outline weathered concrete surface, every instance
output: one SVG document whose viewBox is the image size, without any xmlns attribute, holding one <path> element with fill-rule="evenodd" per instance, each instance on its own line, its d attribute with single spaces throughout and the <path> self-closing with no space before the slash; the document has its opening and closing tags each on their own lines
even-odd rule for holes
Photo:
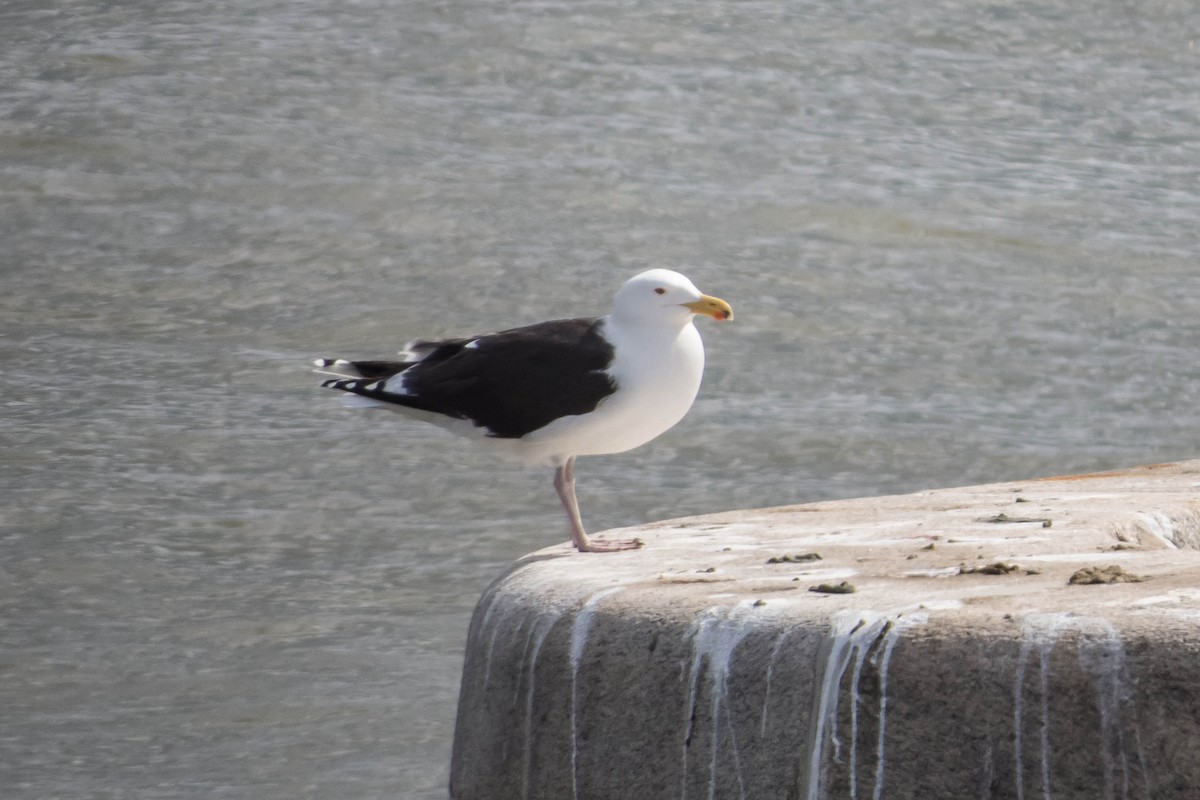
<svg viewBox="0 0 1200 800">
<path fill-rule="evenodd" d="M 562 545 L 530 555 L 489 588 L 476 609 L 469 638 L 452 765 L 451 794 L 455 800 L 725 798 L 930 798 L 1102 799 L 1106 798 L 1200 798 L 1200 460 L 1105 473 L 721 514 L 667 522 L 611 534 L 643 537 L 646 548 L 622 554 L 579 554 Z M 1068 583 L 1079 569 L 1114 565 L 1144 581 L 1097 585 Z M 857 589 L 853 594 L 816 594 L 811 587 L 847 581 Z M 769 558 L 810 554 L 821 560 L 768 564 Z"/>
</svg>

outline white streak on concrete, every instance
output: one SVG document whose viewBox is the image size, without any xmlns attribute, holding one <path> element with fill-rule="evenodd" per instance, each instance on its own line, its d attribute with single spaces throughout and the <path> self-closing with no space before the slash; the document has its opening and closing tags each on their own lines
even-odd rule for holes
<svg viewBox="0 0 1200 800">
<path fill-rule="evenodd" d="M 760 727 L 760 735 L 765 737 L 769 710 L 769 702 L 775 665 L 783 645 L 791 631 L 790 629 L 784 629 L 777 637 L 771 653 L 767 671 Z"/>
<path fill-rule="evenodd" d="M 873 613 L 868 620 L 867 614 L 848 611 L 835 614 L 830 634 L 830 648 L 821 682 L 815 717 L 815 726 L 810 748 L 807 800 L 819 800 L 821 763 L 823 756 L 826 727 L 830 728 L 830 736 L 834 749 L 834 759 L 839 757 L 840 746 L 836 731 L 837 700 L 842 677 L 849 662 L 849 654 L 852 650 L 852 637 L 863 635 L 864 628 L 868 631 L 880 621 Z"/>
<path fill-rule="evenodd" d="M 1033 649 L 1037 647 L 1039 666 L 1040 719 L 1039 740 L 1041 775 L 1040 787 L 1043 800 L 1052 800 L 1050 756 L 1051 724 L 1049 704 L 1051 669 L 1050 660 L 1055 645 L 1066 629 L 1080 630 L 1077 654 L 1081 671 L 1091 678 L 1100 717 L 1100 745 L 1103 768 L 1102 800 L 1128 800 L 1131 791 L 1130 754 L 1126 741 L 1127 718 L 1134 734 L 1134 750 L 1143 778 L 1143 792 L 1149 797 L 1150 788 L 1136 715 L 1131 706 L 1132 698 L 1124 657 L 1124 647 L 1118 630 L 1105 618 L 1064 613 L 1027 614 L 1022 620 L 1023 629 L 1014 690 L 1014 732 L 1015 766 L 1018 800 L 1024 800 L 1023 729 L 1022 712 L 1026 669 Z M 1118 766 L 1122 775 L 1118 785 L 1117 777 Z"/>
<path fill-rule="evenodd" d="M 1019 561 L 1022 565 L 1027 562 L 1052 563 L 1100 563 L 1111 562 L 1114 558 L 1112 551 L 1106 552 L 1081 552 L 1021 555 Z M 1123 563 L 1142 561 L 1152 557 L 1153 551 L 1131 551 L 1122 551 L 1120 556 Z"/>
<path fill-rule="evenodd" d="M 486 609 L 480 622 L 481 631 L 492 631 L 489 639 L 484 671 L 484 686 L 489 685 L 495 645 L 503 625 L 499 624 L 493 625 L 493 617 L 500 611 L 500 623 L 504 622 L 505 618 L 515 608 L 520 608 L 508 593 L 501 591 L 499 583 L 493 583 L 485 592 L 482 602 L 486 602 Z M 529 567 L 521 567 L 510 574 L 509 579 L 514 577 Z M 519 630 L 520 623 L 516 626 Z"/>
<path fill-rule="evenodd" d="M 1023 637 L 1020 646 L 1014 682 L 1013 712 L 1014 716 L 1014 763 L 1017 800 L 1024 800 L 1024 784 L 1022 751 L 1023 729 L 1023 690 L 1027 660 L 1032 644 L 1028 638 Z"/>
<path fill-rule="evenodd" d="M 833 617 L 830 635 L 830 644 L 814 713 L 809 755 L 807 800 L 818 800 L 821 795 L 821 769 L 827 737 L 833 749 L 833 761 L 841 760 L 841 744 L 837 731 L 838 697 L 842 680 L 852 660 L 854 664 L 851 689 L 850 800 L 857 799 L 857 727 L 859 698 L 858 685 L 864 660 L 880 638 L 884 637 L 882 661 L 876 663 L 881 672 L 881 689 L 886 692 L 886 672 L 896 640 L 906 628 L 927 621 L 927 614 L 921 613 L 904 617 L 900 611 L 885 615 L 870 611 L 842 611 Z M 881 696 L 880 730 L 877 756 L 875 798 L 881 797 L 883 774 L 882 767 L 884 734 L 886 718 L 886 693 Z"/>
<path fill-rule="evenodd" d="M 836 733 L 837 696 L 841 680 L 849 660 L 848 652 L 851 647 L 851 637 L 865 628 L 869 629 L 879 622 L 878 617 L 871 612 L 843 611 L 833 617 L 830 633 L 830 648 L 820 686 L 810 747 L 808 774 L 807 800 L 818 800 L 820 791 L 820 773 L 824 747 L 826 726 L 832 724 L 831 738 L 834 743 L 836 759 L 838 747 Z"/>
<path fill-rule="evenodd" d="M 537 660 L 546 637 L 554 624 L 560 617 L 556 614 L 539 614 L 530 625 L 530 631 L 526 643 L 525 651 L 528 656 L 522 660 L 528 664 L 528 675 L 525 696 L 525 722 L 523 760 L 523 787 L 526 800 L 530 797 L 533 741 L 533 710 L 536 682 Z"/>
<path fill-rule="evenodd" d="M 1091 678 L 1097 697 L 1097 705 L 1100 715 L 1100 745 L 1103 764 L 1103 800 L 1115 800 L 1116 794 L 1115 782 L 1116 762 L 1120 760 L 1123 778 L 1122 797 L 1128 797 L 1128 762 L 1125 751 L 1123 733 L 1119 724 L 1120 706 L 1125 693 L 1122 678 L 1124 663 L 1123 644 L 1115 628 L 1105 620 L 1099 620 L 1100 636 L 1081 641 L 1078 652 L 1080 669 Z M 1117 758 L 1113 758 L 1114 743 L 1117 751 Z"/>
<path fill-rule="evenodd" d="M 990 800 L 992 796 L 992 788 L 995 770 L 995 766 L 994 749 L 991 741 L 989 740 L 986 747 L 983 759 L 983 773 L 980 782 L 980 800 Z"/>
<path fill-rule="evenodd" d="M 486 659 L 484 675 L 484 684 L 486 687 L 489 683 L 495 645 L 499 632 L 498 628 L 492 630 L 488 645 Z"/>
<path fill-rule="evenodd" d="M 873 800 L 881 800 L 884 782 L 885 750 L 885 738 L 887 714 L 887 685 L 890 662 L 895 645 L 903 632 L 914 625 L 923 624 L 928 621 L 928 615 L 923 613 L 898 617 L 892 620 L 885 633 L 882 653 L 876 655 L 880 684 L 879 729 L 878 733 L 877 754 Z"/>
<path fill-rule="evenodd" d="M 572 735 L 571 750 L 572 783 L 573 797 L 578 799 L 578 676 L 595 611 L 600 602 L 623 588 L 618 586 L 597 592 L 589 598 L 575 616 L 572 627 L 570 658 L 572 681 L 571 708 L 570 714 Z"/>
<path fill-rule="evenodd" d="M 1032 613 L 1022 617 L 1022 639 L 1014 688 L 1014 751 L 1017 800 L 1024 800 L 1023 727 L 1023 700 L 1026 669 L 1032 649 L 1036 646 L 1039 654 L 1039 686 L 1041 719 L 1039 729 L 1039 752 L 1041 771 L 1041 787 L 1043 800 L 1051 800 L 1050 782 L 1051 768 L 1049 755 L 1050 751 L 1049 683 L 1050 675 L 1050 657 L 1057 641 L 1064 630 L 1079 624 L 1080 619 L 1071 613 Z"/>
<path fill-rule="evenodd" d="M 953 567 L 935 568 L 925 568 L 909 570 L 900 573 L 904 577 L 946 578 L 960 575 L 962 570 L 959 566 L 951 566 Z"/>
<path fill-rule="evenodd" d="M 1131 789 L 1130 754 L 1125 735 L 1126 728 L 1131 726 L 1134 736 L 1133 748 L 1144 783 L 1143 796 L 1150 796 L 1150 789 L 1141 738 L 1126 667 L 1124 646 L 1119 631 L 1107 620 L 1089 617 L 1091 631 L 1081 640 L 1078 655 L 1081 670 L 1091 677 L 1096 694 L 1101 726 L 1100 736 L 1104 769 L 1104 800 L 1129 799 Z M 1121 774 L 1119 794 L 1116 773 L 1119 765 Z"/>
<path fill-rule="evenodd" d="M 495 645 L 500 631 L 500 626 L 492 627 L 492 618 L 501 602 L 500 596 L 493 592 L 481 621 L 481 629 L 485 631 L 491 629 L 486 655 L 484 674 L 484 686 L 489 685 Z"/>
<path fill-rule="evenodd" d="M 692 656 L 690 671 L 690 686 L 683 749 L 681 787 L 681 798 L 688 797 L 688 759 L 700 686 L 700 675 L 706 666 L 710 693 L 711 738 L 709 772 L 709 798 L 716 798 L 722 724 L 728 732 L 740 797 L 745 798 L 745 789 L 740 755 L 732 717 L 727 701 L 728 693 L 727 679 L 735 650 L 748 633 L 752 630 L 759 615 L 750 602 L 744 602 L 732 607 L 714 607 L 703 614 L 691 628 Z"/>
<path fill-rule="evenodd" d="M 850 800 L 857 800 L 857 751 L 858 729 L 858 713 L 860 704 L 859 687 L 862 668 L 868 652 L 867 647 L 858 647 L 854 661 L 854 668 L 851 681 L 851 745 L 849 761 Z"/>
<path fill-rule="evenodd" d="M 1040 747 L 1041 759 L 1043 800 L 1051 800 L 1050 785 L 1049 743 L 1050 737 L 1049 692 L 1049 659 L 1053 646 L 1052 642 L 1041 647 L 1039 660 L 1040 668 L 1041 710 L 1042 718 L 1040 732 Z"/>
<path fill-rule="evenodd" d="M 955 610 L 964 607 L 963 601 L 956 599 L 941 599 L 939 600 L 932 600 L 924 601 L 916 605 L 916 609 L 924 611 L 943 610 Z"/>
</svg>

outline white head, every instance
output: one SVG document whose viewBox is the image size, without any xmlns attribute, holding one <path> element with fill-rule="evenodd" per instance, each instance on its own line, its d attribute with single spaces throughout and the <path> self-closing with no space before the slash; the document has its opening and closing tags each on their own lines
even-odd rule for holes
<svg viewBox="0 0 1200 800">
<path fill-rule="evenodd" d="M 679 326 L 687 324 L 696 313 L 710 316 L 719 321 L 733 319 L 732 309 L 724 300 L 701 293 L 688 278 L 677 272 L 666 269 L 653 269 L 634 276 L 623 285 L 615 296 L 613 316 L 627 321 L 673 323 Z"/>
</svg>

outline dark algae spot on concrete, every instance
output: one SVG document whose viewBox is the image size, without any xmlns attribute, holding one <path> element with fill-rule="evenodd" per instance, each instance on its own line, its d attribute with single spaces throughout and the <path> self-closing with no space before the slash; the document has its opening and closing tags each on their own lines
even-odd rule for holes
<svg viewBox="0 0 1200 800">
<path fill-rule="evenodd" d="M 979 521 L 988 523 L 1001 524 L 1039 523 L 1046 528 L 1052 527 L 1053 522 L 1050 518 L 1038 517 L 1018 517 L 1010 516 L 1004 513 L 1000 513 L 991 517 L 984 518 Z"/>
<path fill-rule="evenodd" d="M 853 584 L 847 581 L 843 581 L 840 583 L 819 583 L 813 587 L 809 587 L 809 591 L 817 591 L 823 595 L 851 595 L 858 591 Z"/>
<path fill-rule="evenodd" d="M 802 563 L 822 560 L 822 558 L 818 553 L 812 552 L 799 554 L 778 556 L 771 557 L 767 560 L 766 564 L 797 563 Z"/>
<path fill-rule="evenodd" d="M 1068 580 L 1068 584 L 1078 585 L 1129 583 L 1143 582 L 1144 578 L 1128 572 L 1118 565 L 1110 565 L 1105 567 L 1088 567 L 1077 570 Z"/>
<path fill-rule="evenodd" d="M 1017 565 L 998 561 L 984 566 L 973 567 L 959 566 L 959 574 L 1005 575 L 1019 571 L 1020 567 Z"/>
</svg>

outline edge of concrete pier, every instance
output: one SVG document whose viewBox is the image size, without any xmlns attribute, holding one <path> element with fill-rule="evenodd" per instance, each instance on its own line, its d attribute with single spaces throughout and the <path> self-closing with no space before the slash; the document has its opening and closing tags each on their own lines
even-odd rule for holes
<svg viewBox="0 0 1200 800">
<path fill-rule="evenodd" d="M 1200 779 L 1200 484 L 1200 460 L 1115 471 L 707 515 L 646 525 L 609 534 L 646 540 L 643 550 L 582 555 L 561 544 L 518 561 L 484 593 L 474 613 L 467 645 L 451 773 L 453 800 L 520 798 L 961 798 L 1194 798 Z"/>
</svg>

